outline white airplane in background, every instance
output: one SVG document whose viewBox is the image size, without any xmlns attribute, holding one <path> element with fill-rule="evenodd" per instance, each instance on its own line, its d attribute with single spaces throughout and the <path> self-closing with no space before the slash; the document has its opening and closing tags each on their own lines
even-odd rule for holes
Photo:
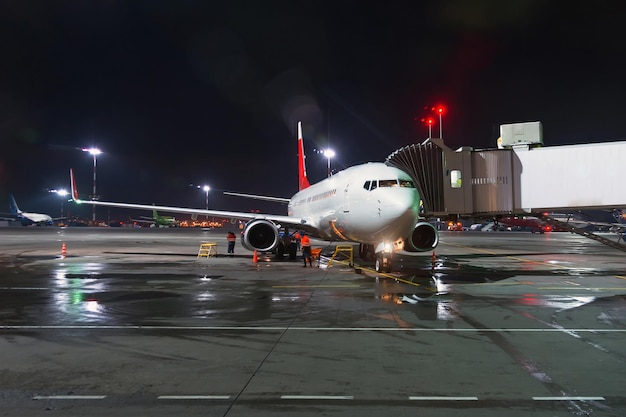
<svg viewBox="0 0 626 417">
<path fill-rule="evenodd" d="M 3 217 L 4 219 L 19 220 L 24 226 L 33 225 L 52 225 L 55 220 L 60 220 L 66 217 L 61 217 L 53 218 L 47 214 L 39 213 L 27 212 L 23 212 L 18 206 L 12 193 L 9 196 L 9 217 Z"/>
<path fill-rule="evenodd" d="M 368 163 L 347 168 L 315 184 L 310 185 L 306 173 L 301 121 L 298 126 L 298 155 L 299 191 L 289 199 L 283 198 L 245 195 L 255 198 L 288 203 L 288 215 L 281 215 L 224 211 L 86 200 L 79 200 L 72 169 L 70 173 L 73 199 L 78 203 L 113 207 L 154 210 L 229 218 L 247 221 L 242 234 L 242 243 L 245 248 L 262 252 L 273 251 L 281 244 L 280 228 L 304 231 L 321 240 L 355 242 L 360 243 L 361 256 L 375 253 L 376 271 L 390 271 L 393 250 L 420 251 L 430 251 L 436 247 L 439 239 L 437 230 L 430 223 L 419 220 L 419 209 L 420 195 L 409 175 L 402 170 L 380 163 Z"/>
</svg>

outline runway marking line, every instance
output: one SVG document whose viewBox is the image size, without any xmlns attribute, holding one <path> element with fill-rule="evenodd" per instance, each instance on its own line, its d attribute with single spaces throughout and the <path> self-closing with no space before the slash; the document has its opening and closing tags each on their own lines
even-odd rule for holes
<svg viewBox="0 0 626 417">
<path fill-rule="evenodd" d="M 32 400 L 98 400 L 105 399 L 107 395 L 52 395 L 48 396 L 34 396 Z"/>
<path fill-rule="evenodd" d="M 532 397 L 533 400 L 538 401 L 603 401 L 606 399 L 603 397 L 582 397 L 576 396 L 578 397 Z"/>
<path fill-rule="evenodd" d="M 157 397 L 157 399 L 162 400 L 227 400 L 231 397 L 227 395 L 162 395 Z"/>
<path fill-rule="evenodd" d="M 321 395 L 281 395 L 280 399 L 287 400 L 353 400 L 353 396 L 343 396 Z"/>
<path fill-rule="evenodd" d="M 65 326 L 20 326 L 2 325 L 0 329 L 7 330 L 155 330 L 159 331 L 166 330 L 201 331 L 283 331 L 330 331 L 334 332 L 341 331 L 368 332 L 447 332 L 451 333 L 458 332 L 489 332 L 548 333 L 576 332 L 603 333 L 626 333 L 626 329 L 611 329 L 559 328 L 462 328 L 455 329 L 449 328 L 417 328 L 395 327 L 339 327 L 335 328 L 329 327 L 273 326 L 132 326 L 109 326 L 87 325 Z"/>
<path fill-rule="evenodd" d="M 337 284 L 335 285 L 276 285 L 271 287 L 274 288 L 280 289 L 297 288 L 316 288 L 314 289 L 321 288 L 358 288 L 361 286 L 357 284 Z"/>
<path fill-rule="evenodd" d="M 279 399 L 284 400 L 354 400 L 354 396 L 348 395 L 281 395 Z M 538 401 L 606 401 L 605 397 L 599 396 L 533 396 L 531 400 Z M 228 400 L 232 397 L 228 395 L 162 395 L 157 397 L 158 400 Z M 475 396 L 409 396 L 407 400 L 414 401 L 479 401 L 479 398 Z M 49 396 L 35 396 L 31 398 L 34 400 L 101 400 L 106 398 L 106 395 L 51 395 Z"/>
<path fill-rule="evenodd" d="M 625 290 L 626 288 L 622 287 L 618 287 L 614 288 L 610 287 L 545 287 L 537 286 L 536 289 L 545 290 L 584 290 L 591 291 L 612 290 L 610 291 L 619 290 Z"/>
<path fill-rule="evenodd" d="M 435 396 L 409 396 L 409 400 L 414 401 L 418 401 L 422 400 L 427 401 L 477 401 L 478 397 L 457 397 Z"/>
</svg>

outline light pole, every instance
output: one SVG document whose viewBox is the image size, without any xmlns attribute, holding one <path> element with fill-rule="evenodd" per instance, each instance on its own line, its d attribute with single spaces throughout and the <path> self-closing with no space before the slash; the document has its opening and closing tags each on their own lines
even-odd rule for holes
<svg viewBox="0 0 626 417">
<path fill-rule="evenodd" d="M 431 139 L 432 137 L 432 125 L 434 124 L 434 120 L 431 116 L 426 119 L 426 123 L 428 127 L 428 139 Z"/>
<path fill-rule="evenodd" d="M 331 157 L 332 159 L 335 155 L 335 151 L 329 148 L 323 151 L 324 156 L 327 158 L 327 174 L 329 178 L 331 175 Z"/>
<path fill-rule="evenodd" d="M 67 190 L 63 189 L 51 189 L 47 190 L 51 193 L 54 193 L 61 197 L 61 217 L 64 217 L 64 199 L 69 193 Z"/>
<path fill-rule="evenodd" d="M 91 195 L 92 200 L 97 200 L 96 187 L 96 178 L 97 156 L 102 153 L 100 149 L 93 147 L 91 148 L 83 148 L 82 151 L 90 153 L 93 157 L 93 192 L 92 197 Z M 92 220 L 95 224 L 96 217 L 95 210 L 95 204 L 92 207 Z"/>
<path fill-rule="evenodd" d="M 436 108 L 436 113 L 438 114 L 439 118 L 440 133 L 439 138 L 442 139 L 442 115 L 445 111 L 446 110 L 444 106 L 442 105 L 438 105 Z"/>
<path fill-rule="evenodd" d="M 208 210 L 209 195 L 210 187 L 211 186 L 205 185 L 204 185 L 202 189 L 204 190 L 205 194 L 205 209 Z"/>
<path fill-rule="evenodd" d="M 61 217 L 64 217 L 64 200 L 69 193 L 67 190 L 63 189 L 58 189 L 60 190 L 56 190 L 56 194 L 60 196 L 61 198 Z"/>
</svg>

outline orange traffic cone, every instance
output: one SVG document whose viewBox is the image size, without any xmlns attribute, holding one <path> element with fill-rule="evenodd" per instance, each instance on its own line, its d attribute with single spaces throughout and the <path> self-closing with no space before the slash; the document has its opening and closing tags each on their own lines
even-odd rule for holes
<svg viewBox="0 0 626 417">
<path fill-rule="evenodd" d="M 258 261 L 257 251 L 255 248 L 253 256 L 253 263 L 257 263 Z"/>
<path fill-rule="evenodd" d="M 62 257 L 65 257 L 66 255 L 66 245 L 64 241 L 62 244 L 61 253 Z"/>
</svg>

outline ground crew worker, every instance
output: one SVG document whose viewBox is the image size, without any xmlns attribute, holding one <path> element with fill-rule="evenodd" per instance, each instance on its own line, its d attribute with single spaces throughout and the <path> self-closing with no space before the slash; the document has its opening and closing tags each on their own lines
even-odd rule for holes
<svg viewBox="0 0 626 417">
<path fill-rule="evenodd" d="M 301 237 L 302 255 L 303 255 L 304 267 L 308 266 L 307 265 L 307 259 L 310 267 L 311 266 L 312 268 L 311 248 L 311 243 L 309 238 L 307 234 L 303 233 Z"/>
<path fill-rule="evenodd" d="M 296 231 L 293 236 L 295 240 L 297 247 L 298 252 L 300 250 L 301 240 L 301 236 L 299 232 L 300 231 Z"/>
<path fill-rule="evenodd" d="M 231 231 L 229 231 L 227 235 L 228 247 L 227 252 L 230 257 L 234 256 L 234 248 L 236 240 L 236 235 Z"/>
</svg>

